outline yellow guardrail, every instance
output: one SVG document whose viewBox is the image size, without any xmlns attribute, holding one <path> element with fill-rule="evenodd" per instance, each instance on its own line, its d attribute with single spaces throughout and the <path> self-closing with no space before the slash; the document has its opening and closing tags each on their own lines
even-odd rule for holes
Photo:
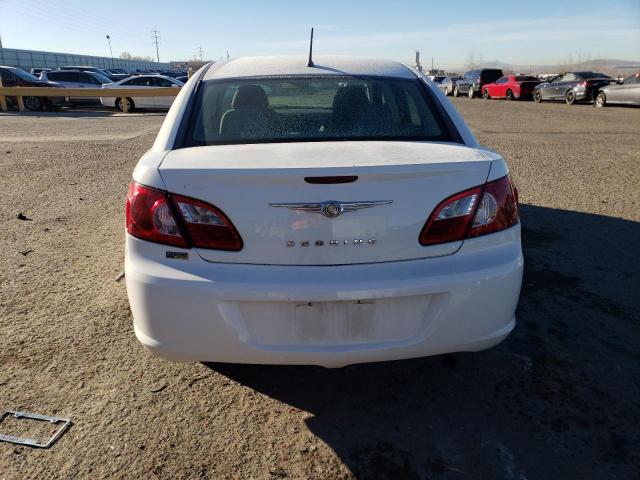
<svg viewBox="0 0 640 480">
<path fill-rule="evenodd" d="M 181 89 L 177 87 L 153 87 L 136 89 L 134 88 L 123 88 L 119 89 L 111 88 L 58 88 L 36 87 L 3 87 L 0 82 L 0 110 L 7 111 L 6 97 L 16 97 L 19 110 L 24 112 L 24 106 L 23 97 L 112 97 L 119 98 L 163 96 L 176 96 Z M 122 102 L 124 114 L 128 112 L 128 102 Z"/>
</svg>

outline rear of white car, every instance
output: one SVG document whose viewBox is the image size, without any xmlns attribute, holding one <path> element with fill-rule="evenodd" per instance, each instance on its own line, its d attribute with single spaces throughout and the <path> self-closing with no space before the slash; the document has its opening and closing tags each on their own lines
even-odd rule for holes
<svg viewBox="0 0 640 480">
<path fill-rule="evenodd" d="M 479 146 L 449 102 L 419 74 L 394 62 L 372 62 L 333 58 L 319 59 L 314 67 L 305 67 L 302 58 L 241 59 L 201 70 L 178 96 L 153 147 L 138 163 L 127 199 L 126 281 L 137 337 L 152 352 L 172 360 L 341 366 L 354 363 L 406 358 L 450 352 L 483 350 L 501 341 L 514 327 L 523 265 L 515 192 L 502 157 Z"/>
</svg>

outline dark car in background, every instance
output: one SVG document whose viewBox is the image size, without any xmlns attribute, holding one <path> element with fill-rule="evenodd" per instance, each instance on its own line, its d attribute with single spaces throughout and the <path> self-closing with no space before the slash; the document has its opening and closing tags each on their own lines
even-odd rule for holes
<svg viewBox="0 0 640 480">
<path fill-rule="evenodd" d="M 445 77 L 441 82 L 437 84 L 438 89 L 442 92 L 447 96 L 452 94 L 457 81 L 461 80 L 461 77 Z"/>
<path fill-rule="evenodd" d="M 460 95 L 466 95 L 470 98 L 481 95 L 484 85 L 489 84 L 494 82 L 504 75 L 502 69 L 488 68 L 478 69 L 466 72 L 461 79 L 457 81 L 453 91 L 454 98 Z"/>
<path fill-rule="evenodd" d="M 121 69 L 105 69 L 104 71 L 108 74 L 108 78 L 115 82 L 118 81 L 123 80 L 130 77 L 131 75 L 125 71 Z"/>
<path fill-rule="evenodd" d="M 538 103 L 549 100 L 563 100 L 570 105 L 582 101 L 594 101 L 597 92 L 604 87 L 616 81 L 604 73 L 588 71 L 580 71 L 578 72 L 567 72 L 540 84 L 535 87 L 533 98 Z"/>
<path fill-rule="evenodd" d="M 118 81 L 128 77 L 128 75 L 124 76 L 120 74 L 115 75 L 103 69 L 91 66 L 63 66 L 57 70 L 70 70 L 77 71 L 90 72 L 98 74 L 108 78 L 112 81 Z"/>
<path fill-rule="evenodd" d="M 619 82 L 602 87 L 596 95 L 595 103 L 597 107 L 603 107 L 609 104 L 640 106 L 640 73 L 636 73 Z"/>
<path fill-rule="evenodd" d="M 41 80 L 27 72 L 14 67 L 4 66 L 0 66 L 0 78 L 4 87 L 32 87 L 59 88 L 59 86 L 51 82 Z M 54 110 L 68 104 L 64 97 L 42 97 L 24 96 L 23 100 L 25 108 L 32 111 L 45 110 L 43 109 Z M 9 106 L 17 106 L 17 101 L 16 97 L 6 97 Z"/>
<path fill-rule="evenodd" d="M 504 98 L 508 100 L 531 98 L 534 90 L 536 86 L 543 83 L 535 77 L 526 75 L 505 75 L 494 82 L 484 86 L 482 92 L 483 98 L 487 99 L 492 98 Z"/>
<path fill-rule="evenodd" d="M 37 78 L 41 75 L 42 72 L 46 71 L 50 71 L 53 69 L 49 68 L 32 68 L 29 72 Z"/>
</svg>

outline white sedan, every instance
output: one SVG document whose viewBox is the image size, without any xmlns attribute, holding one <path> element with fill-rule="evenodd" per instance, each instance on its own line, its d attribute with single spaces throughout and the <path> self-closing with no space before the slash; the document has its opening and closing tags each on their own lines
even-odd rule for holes
<svg viewBox="0 0 640 480">
<path fill-rule="evenodd" d="M 177 95 L 178 91 L 185 84 L 170 77 L 159 75 L 141 75 L 132 77 L 113 83 L 103 86 L 104 89 L 134 89 L 157 88 L 162 87 L 175 89 Z M 175 95 L 171 96 L 155 96 L 125 97 L 124 99 L 120 97 L 101 97 L 100 101 L 105 106 L 117 108 L 123 112 L 123 102 L 125 98 L 128 103 L 128 110 L 131 111 L 137 108 L 162 109 L 169 109 L 175 99 Z"/>
<path fill-rule="evenodd" d="M 137 338 L 153 353 L 170 360 L 278 364 L 311 364 L 329 367 L 490 348 L 505 338 L 514 328 L 523 269 L 517 194 L 502 156 L 480 145 L 453 106 L 420 72 L 395 62 L 320 56 L 310 68 L 302 57 L 253 57 L 207 65 L 180 91 L 153 145 L 136 166 L 126 201 L 126 283 Z"/>
</svg>

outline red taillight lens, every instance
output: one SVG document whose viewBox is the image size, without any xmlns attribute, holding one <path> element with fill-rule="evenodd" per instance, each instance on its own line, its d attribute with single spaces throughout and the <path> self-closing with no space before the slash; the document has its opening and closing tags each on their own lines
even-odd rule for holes
<svg viewBox="0 0 640 480">
<path fill-rule="evenodd" d="M 126 201 L 126 224 L 127 232 L 136 237 L 153 242 L 182 247 L 189 247 L 176 222 L 168 197 L 165 192 L 153 189 L 131 182 Z"/>
<path fill-rule="evenodd" d="M 126 202 L 126 227 L 129 234 L 142 239 L 158 243 L 188 248 L 193 247 L 236 251 L 242 249 L 242 241 L 234 226 L 224 214 L 217 208 L 204 202 L 154 189 L 131 182 Z"/>
<path fill-rule="evenodd" d="M 430 216 L 421 233 L 419 238 L 422 245 L 429 245 L 448 242 L 463 239 L 470 223 L 475 213 L 482 191 L 481 187 L 477 187 L 472 189 L 461 192 L 447 199 L 439 204 Z"/>
<path fill-rule="evenodd" d="M 495 232 L 513 226 L 518 222 L 517 201 L 516 192 L 508 175 L 497 180 L 488 183 L 483 187 L 476 187 L 459 193 L 448 198 L 438 205 L 430 216 L 422 230 L 419 240 L 423 246 L 456 241 Z"/>
<path fill-rule="evenodd" d="M 172 198 L 182 217 L 189 235 L 195 247 L 210 249 L 237 251 L 241 249 L 243 244 L 240 236 L 231 222 L 219 209 L 202 201 L 173 194 Z"/>
</svg>

